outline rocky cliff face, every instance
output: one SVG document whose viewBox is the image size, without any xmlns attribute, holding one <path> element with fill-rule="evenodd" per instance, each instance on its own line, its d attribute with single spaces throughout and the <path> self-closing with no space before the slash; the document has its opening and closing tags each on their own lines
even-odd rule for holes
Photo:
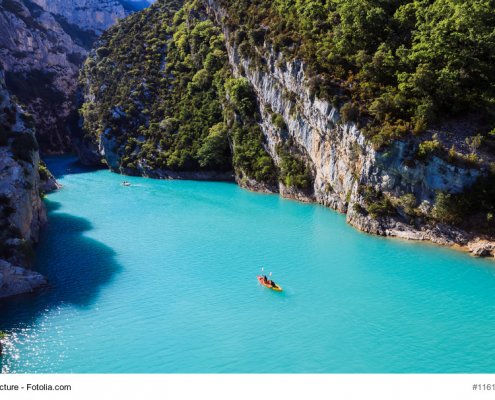
<svg viewBox="0 0 495 400">
<path fill-rule="evenodd" d="M 88 31 L 92 31 L 100 35 L 105 29 L 119 20 L 125 17 L 126 11 L 120 1 L 116 0 L 74 0 L 70 1 L 60 0 L 32 0 L 44 10 L 52 14 L 64 17 L 68 23 L 75 25 L 84 30 Z"/>
<path fill-rule="evenodd" d="M 94 34 L 81 30 L 30 2 L 18 0 L 0 1 L 0 34 L 4 38 L 0 51 L 1 63 L 6 72 L 7 87 L 26 107 L 35 118 L 39 143 L 44 151 L 63 151 L 69 148 L 70 143 L 67 120 L 74 108 L 73 101 L 76 88 L 76 79 L 79 67 L 86 55 L 86 48 L 94 38 Z"/>
<path fill-rule="evenodd" d="M 46 221 L 45 209 L 40 197 L 41 186 L 39 173 L 40 163 L 37 144 L 34 134 L 33 120 L 18 106 L 14 103 L 5 87 L 4 73 L 0 70 L 0 226 L 0 297 L 31 291 L 36 287 L 46 283 L 45 279 L 39 274 L 21 267 L 29 263 L 29 254 L 32 249 L 32 244 L 37 241 L 41 225 Z"/>
<path fill-rule="evenodd" d="M 357 124 L 347 121 L 339 110 L 327 101 L 316 96 L 307 66 L 299 60 L 287 58 L 263 40 L 246 50 L 246 41 L 238 43 L 240 35 L 223 23 L 230 18 L 215 0 L 204 1 L 207 6 L 209 16 L 222 28 L 230 71 L 225 74 L 224 111 L 225 128 L 229 134 L 236 179 L 240 185 L 255 190 L 280 192 L 283 196 L 305 201 L 314 201 L 347 214 L 347 222 L 368 233 L 420 240 L 428 240 L 447 245 L 460 245 L 479 255 L 494 254 L 490 237 L 476 237 L 477 227 L 465 230 L 456 227 L 445 206 L 454 198 L 458 200 L 488 174 L 489 162 L 471 163 L 467 155 L 454 152 L 447 155 L 436 150 L 444 139 L 443 132 L 427 132 L 420 137 L 411 135 L 382 148 L 374 147 Z M 171 138 L 177 136 L 172 119 L 163 118 L 163 111 L 152 113 L 145 105 L 158 103 L 152 90 L 144 91 L 144 101 L 125 106 L 130 110 L 141 107 L 139 118 L 132 118 L 127 136 L 107 135 L 127 114 L 117 107 L 116 97 L 104 102 L 110 86 L 115 93 L 122 93 L 128 87 L 99 78 L 95 73 L 111 64 L 114 68 L 121 61 L 105 55 L 96 57 L 87 67 L 85 86 L 87 105 L 86 122 L 99 147 L 95 158 L 103 156 L 113 171 L 138 173 L 167 178 L 166 174 L 151 174 L 140 168 L 125 169 L 116 148 L 127 149 L 127 156 L 135 156 L 141 165 L 145 154 L 152 163 L 169 157 L 167 130 L 171 129 Z M 141 77 L 131 94 L 139 93 L 139 86 L 167 91 L 180 70 L 171 70 L 163 48 L 176 49 L 182 46 L 172 40 L 159 47 L 154 41 L 163 34 L 159 30 L 146 36 L 154 39 L 145 47 L 148 66 L 156 59 L 158 64 L 147 74 L 157 82 Z M 208 87 L 207 64 L 191 78 L 186 90 L 198 93 Z M 272 171 L 270 164 L 275 165 L 276 173 L 266 173 L 273 179 L 263 181 L 247 174 L 239 166 L 256 166 L 252 170 Z M 130 57 L 121 72 L 135 75 L 135 63 L 145 57 L 141 53 Z M 187 151 L 194 149 L 195 143 L 186 138 L 181 144 Z M 158 135 L 160 140 L 146 143 L 148 136 Z M 494 215 L 488 214 L 480 216 L 490 223 Z M 229 102 L 237 103 L 237 110 L 229 110 Z M 425 141 L 435 151 L 425 153 Z M 146 119 L 139 128 L 137 121 L 145 115 Z M 260 141 L 256 133 L 260 126 L 262 131 Z M 262 152 L 268 153 L 270 161 L 266 161 Z M 251 107 L 251 96 L 257 105 Z M 141 131 L 141 135 L 133 135 L 133 131 Z M 237 94 L 228 91 L 235 87 Z M 207 140 L 202 137 L 199 146 Z M 232 72 L 236 79 L 228 78 Z M 247 80 L 248 89 L 242 82 Z M 101 114 L 109 116 L 102 119 Z"/>
<path fill-rule="evenodd" d="M 128 14 L 134 9 L 146 6 L 148 2 L 133 0 L 126 1 L 110 0 L 79 0 L 75 1 L 41 0 L 0 0 L 0 33 L 2 40 L 0 47 L 0 62 L 6 72 L 7 87 L 20 101 L 35 118 L 38 140 L 43 152 L 62 152 L 70 149 L 71 140 L 70 128 L 77 125 L 77 116 L 75 104 L 78 72 L 93 42 L 103 30 Z"/>
<path fill-rule="evenodd" d="M 152 4 L 154 0 L 74 0 L 70 1 L 62 0 L 31 0 L 44 10 L 54 15 L 61 16 L 70 24 L 74 25 L 83 30 L 88 31 L 92 31 L 96 34 L 99 35 L 110 26 L 126 16 L 130 13 L 144 8 Z"/>
<path fill-rule="evenodd" d="M 310 165 L 314 176 L 311 194 L 280 184 L 278 189 L 283 196 L 304 200 L 313 200 L 347 214 L 347 221 L 359 229 L 370 233 L 419 240 L 430 240 L 438 243 L 450 245 L 456 244 L 473 246 L 479 239 L 473 234 L 440 223 L 431 223 L 429 218 L 435 205 L 437 192 L 460 193 L 469 189 L 486 170 L 482 168 L 456 165 L 436 156 L 421 161 L 416 157 L 419 140 L 415 138 L 396 142 L 382 151 L 375 150 L 355 124 L 343 122 L 338 110 L 327 102 L 312 95 L 310 88 L 310 78 L 303 63 L 297 60 L 287 60 L 265 44 L 255 50 L 259 61 L 241 55 L 233 33 L 223 26 L 230 64 L 236 76 L 245 76 L 253 86 L 258 97 L 262 118 L 262 128 L 270 155 L 280 165 L 277 149 L 279 145 L 288 141 L 303 154 Z M 218 6 L 214 0 L 209 0 L 210 13 L 221 26 L 226 12 Z M 373 202 L 386 204 L 392 211 L 380 210 L 376 213 L 366 211 Z M 282 130 L 273 124 L 273 112 L 282 116 L 286 126 Z M 414 208 L 414 213 L 407 208 Z"/>
</svg>

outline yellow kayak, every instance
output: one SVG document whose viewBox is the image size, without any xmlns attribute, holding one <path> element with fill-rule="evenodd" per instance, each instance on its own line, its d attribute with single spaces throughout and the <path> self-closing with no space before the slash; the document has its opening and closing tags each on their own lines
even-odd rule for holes
<svg viewBox="0 0 495 400">
<path fill-rule="evenodd" d="M 262 276 L 257 276 L 258 281 L 264 286 L 275 291 L 281 292 L 283 290 L 282 287 L 281 287 L 274 282 L 269 280 L 266 284 Z"/>
</svg>

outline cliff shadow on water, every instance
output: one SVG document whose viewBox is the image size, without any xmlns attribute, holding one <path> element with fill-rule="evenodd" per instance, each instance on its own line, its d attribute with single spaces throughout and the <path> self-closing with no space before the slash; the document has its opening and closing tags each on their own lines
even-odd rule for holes
<svg viewBox="0 0 495 400">
<path fill-rule="evenodd" d="M 15 327 L 23 326 L 28 327 L 49 310 L 53 310 L 65 305 L 70 305 L 82 308 L 88 307 L 95 302 L 102 288 L 109 283 L 122 268 L 115 260 L 115 253 L 110 247 L 84 235 L 94 228 L 88 220 L 72 215 L 56 212 L 60 207 L 59 203 L 49 200 L 45 200 L 49 215 L 49 221 L 43 232 L 42 237 L 37 249 L 38 258 L 35 264 L 35 269 L 48 278 L 49 286 L 33 294 L 17 296 L 0 301 L 0 331 L 8 332 Z"/>
</svg>

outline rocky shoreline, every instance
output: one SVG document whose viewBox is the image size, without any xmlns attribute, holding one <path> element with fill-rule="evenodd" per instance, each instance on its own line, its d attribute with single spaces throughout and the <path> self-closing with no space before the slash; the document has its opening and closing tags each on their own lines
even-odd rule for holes
<svg viewBox="0 0 495 400">
<path fill-rule="evenodd" d="M 364 216 L 356 213 L 348 212 L 346 220 L 348 224 L 362 232 L 373 235 L 400 239 L 412 241 L 428 241 L 434 244 L 449 247 L 453 249 L 469 253 L 477 257 L 493 257 L 495 261 L 495 241 L 482 235 L 478 235 L 444 224 L 422 225 L 419 229 L 391 218 L 385 218 L 375 219 L 368 216 Z M 238 179 L 237 183 L 241 188 L 255 192 L 278 194 L 285 198 L 306 203 L 321 203 L 312 196 L 301 193 L 288 190 L 284 185 L 280 184 L 280 188 L 272 187 L 268 187 L 251 180 L 242 180 Z M 330 205 L 321 204 L 338 212 L 346 213 L 335 208 Z"/>
<path fill-rule="evenodd" d="M 438 204 L 437 196 L 462 194 L 471 189 L 489 170 L 488 160 L 475 164 L 461 161 L 469 155 L 459 148 L 456 158 L 433 152 L 419 155 L 420 145 L 428 141 L 443 145 L 448 132 L 430 130 L 417 135 L 405 136 L 385 146 L 374 145 L 360 124 L 341 115 L 341 105 L 326 98 L 319 98 L 313 87 L 318 77 L 304 61 L 289 57 L 267 41 L 260 40 L 247 51 L 242 50 L 246 43 L 227 22 L 227 9 L 222 8 L 222 1 L 206 0 L 207 15 L 222 29 L 229 67 L 234 79 L 245 80 L 252 91 L 256 112 L 256 119 L 262 134 L 261 145 L 275 166 L 281 171 L 288 156 L 304 166 L 305 178 L 301 184 L 280 174 L 266 182 L 257 181 L 238 168 L 235 173 L 197 172 L 179 172 L 153 169 L 154 162 L 138 153 L 146 141 L 145 136 L 136 138 L 130 132 L 123 141 L 108 124 L 97 134 L 90 135 L 92 143 L 83 143 L 79 150 L 81 161 L 88 163 L 104 161 L 111 170 L 118 173 L 162 179 L 235 180 L 240 187 L 259 192 L 278 193 L 283 197 L 305 202 L 315 202 L 346 214 L 348 223 L 363 232 L 412 240 L 426 240 L 446 246 L 461 248 L 478 256 L 494 256 L 493 239 L 449 225 L 455 219 L 435 218 Z M 88 73 L 83 84 L 88 104 L 98 108 L 101 100 L 101 90 L 107 83 L 91 84 L 100 81 Z M 124 157 L 126 140 L 136 144 L 131 163 Z M 114 122 L 123 116 L 119 105 L 107 103 Z M 463 227 L 476 231 L 476 225 Z M 102 63 L 101 56 L 94 59 Z M 474 133 L 466 130 L 466 136 Z"/>
<path fill-rule="evenodd" d="M 246 77 L 256 92 L 262 118 L 261 125 L 266 142 L 266 148 L 272 158 L 278 163 L 277 146 L 284 142 L 287 133 L 313 170 L 314 180 L 311 190 L 305 191 L 286 187 L 280 182 L 278 188 L 268 188 L 262 184 L 236 179 L 241 186 L 255 191 L 280 193 L 281 196 L 305 202 L 316 202 L 345 214 L 349 224 L 366 233 L 412 240 L 425 240 L 442 245 L 462 249 L 476 256 L 495 257 L 495 239 L 462 230 L 450 225 L 429 222 L 434 205 L 437 192 L 459 193 L 471 187 L 486 166 L 479 169 L 461 165 L 453 165 L 438 157 L 413 161 L 418 144 L 417 137 L 395 142 L 384 151 L 374 149 L 355 124 L 342 121 L 338 110 L 328 102 L 312 95 L 306 65 L 299 60 L 288 60 L 265 44 L 254 50 L 266 65 L 261 69 L 255 60 L 242 55 L 235 40 L 235 36 L 224 23 L 226 12 L 215 0 L 208 0 L 209 14 L 223 29 L 230 64 L 235 77 Z M 413 194 L 420 217 L 416 219 L 417 227 L 403 221 L 401 216 L 372 216 L 366 212 L 367 201 L 360 192 L 365 186 L 394 199 L 398 199 L 405 194 Z M 272 122 L 273 112 L 283 117 L 287 131 L 277 128 Z"/>
<path fill-rule="evenodd" d="M 406 240 L 419 241 L 428 241 L 438 245 L 450 247 L 453 249 L 464 251 L 478 257 L 495 257 L 495 241 L 480 235 L 472 233 L 444 224 L 437 224 L 433 225 L 425 224 L 418 228 L 412 226 L 392 219 L 375 219 L 353 213 L 347 213 L 347 221 L 350 225 L 363 232 L 380 236 L 392 237 Z"/>
</svg>

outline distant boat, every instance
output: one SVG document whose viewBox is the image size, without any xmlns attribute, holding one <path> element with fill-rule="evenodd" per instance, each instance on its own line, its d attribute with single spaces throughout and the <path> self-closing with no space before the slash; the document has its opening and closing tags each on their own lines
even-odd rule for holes
<svg viewBox="0 0 495 400">
<path fill-rule="evenodd" d="M 123 181 L 122 184 L 122 186 L 131 186 L 130 182 L 126 181 Z"/>
</svg>

